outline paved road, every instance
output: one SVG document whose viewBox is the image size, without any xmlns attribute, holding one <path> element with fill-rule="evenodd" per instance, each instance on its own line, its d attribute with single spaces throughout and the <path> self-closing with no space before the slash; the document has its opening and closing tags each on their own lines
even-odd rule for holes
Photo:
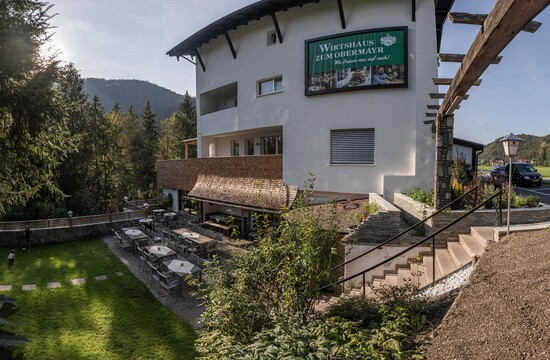
<svg viewBox="0 0 550 360">
<path fill-rule="evenodd" d="M 550 205 L 550 186 L 546 186 L 544 185 L 540 187 L 516 187 L 515 192 L 524 195 L 534 195 L 539 197 L 541 203 L 543 203 L 547 205 Z"/>
</svg>

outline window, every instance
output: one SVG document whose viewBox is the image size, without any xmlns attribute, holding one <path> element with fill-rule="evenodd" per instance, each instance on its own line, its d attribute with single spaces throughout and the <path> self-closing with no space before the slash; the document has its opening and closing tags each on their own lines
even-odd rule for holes
<svg viewBox="0 0 550 360">
<path fill-rule="evenodd" d="M 276 29 L 275 31 L 274 29 L 267 32 L 267 46 L 269 46 L 277 44 L 277 36 Z"/>
<path fill-rule="evenodd" d="M 246 146 L 246 155 L 254 155 L 255 149 L 254 143 L 254 139 L 247 139 L 245 140 Z"/>
<path fill-rule="evenodd" d="M 331 130 L 331 164 L 374 164 L 374 129 L 356 129 L 352 130 Z"/>
<path fill-rule="evenodd" d="M 283 154 L 283 141 L 282 136 L 270 136 L 268 137 L 262 137 L 262 145 L 261 152 L 263 155 L 274 154 Z"/>
<path fill-rule="evenodd" d="M 278 76 L 270 79 L 263 80 L 258 82 L 258 86 L 257 88 L 258 92 L 257 95 L 259 96 L 274 93 L 283 91 L 282 90 L 282 76 Z"/>
<path fill-rule="evenodd" d="M 239 141 L 237 140 L 233 140 L 235 141 L 231 141 L 231 155 L 234 156 L 238 156 L 240 155 L 239 148 Z"/>
</svg>

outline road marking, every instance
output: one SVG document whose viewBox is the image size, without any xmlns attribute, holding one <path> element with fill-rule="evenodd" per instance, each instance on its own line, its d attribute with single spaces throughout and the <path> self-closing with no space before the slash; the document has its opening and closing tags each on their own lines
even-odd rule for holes
<svg viewBox="0 0 550 360">
<path fill-rule="evenodd" d="M 525 188 L 521 188 L 522 190 L 530 192 L 541 195 L 546 196 L 550 196 L 550 194 L 548 193 L 541 192 L 539 191 L 529 190 Z"/>
</svg>

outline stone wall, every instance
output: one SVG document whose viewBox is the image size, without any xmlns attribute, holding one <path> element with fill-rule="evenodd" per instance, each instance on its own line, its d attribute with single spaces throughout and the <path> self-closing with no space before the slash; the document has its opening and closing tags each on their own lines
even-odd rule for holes
<svg viewBox="0 0 550 360">
<path fill-rule="evenodd" d="M 115 221 L 100 223 L 59 227 L 32 229 L 31 245 L 65 242 L 78 240 L 89 239 L 111 234 L 111 228 L 119 229 L 122 224 L 127 224 L 128 220 Z M 0 232 L 0 246 L 10 246 L 8 247 L 24 246 L 24 230 L 6 230 Z"/>
<path fill-rule="evenodd" d="M 349 240 L 353 242 L 370 243 L 381 243 L 395 235 L 400 231 L 400 210 L 391 204 L 379 195 L 374 193 L 369 193 L 369 203 L 376 203 L 378 206 L 378 210 L 375 214 L 370 214 L 367 219 L 360 224 L 358 226 L 348 237 Z"/>
<path fill-rule="evenodd" d="M 474 226 L 499 226 L 497 214 L 495 209 L 483 210 L 477 210 L 477 211 L 438 235 L 436 240 L 441 243 L 451 240 L 458 240 L 458 234 L 466 234 L 470 232 L 470 228 Z M 418 202 L 405 195 L 396 193 L 394 196 L 394 202 L 395 206 L 401 209 L 404 220 L 411 224 L 415 223 L 434 213 L 434 209 Z M 536 208 L 511 209 L 511 225 L 524 224 L 529 224 L 550 221 L 550 206 L 544 206 Z M 462 210 L 453 210 L 444 212 L 427 221 L 425 226 L 426 234 L 429 234 L 443 227 L 467 212 Z M 504 225 L 506 223 L 507 213 L 507 209 L 502 209 L 502 220 Z"/>
</svg>

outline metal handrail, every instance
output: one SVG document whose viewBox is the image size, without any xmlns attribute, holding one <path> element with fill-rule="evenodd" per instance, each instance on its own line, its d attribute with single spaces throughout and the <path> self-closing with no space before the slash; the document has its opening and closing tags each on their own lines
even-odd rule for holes
<svg viewBox="0 0 550 360">
<path fill-rule="evenodd" d="M 459 201 L 472 192 L 478 190 L 479 185 L 476 186 L 449 203 L 426 218 L 418 222 L 410 227 L 387 240 L 379 244 L 375 247 L 370 249 L 364 253 L 356 256 L 353 258 L 346 261 L 330 270 L 333 271 L 338 269 L 364 256 L 385 245 L 398 238 L 420 225 L 426 223 L 430 219 L 447 209 Z M 476 200 L 477 198 L 477 191 L 476 193 Z"/>
<path fill-rule="evenodd" d="M 443 227 L 414 244 L 381 262 L 366 269 L 358 273 L 343 279 L 339 280 L 336 282 L 319 288 L 319 291 L 325 290 L 348 281 L 362 275 L 363 277 L 363 296 L 365 296 L 365 274 L 389 262 L 415 248 L 432 238 L 433 266 L 434 267 L 432 275 L 433 277 L 432 282 L 435 282 L 435 236 L 439 234 L 460 221 L 474 212 L 496 197 L 502 195 L 503 190 L 500 190 L 467 212 Z M 499 200 L 499 208 L 501 206 Z"/>
</svg>

